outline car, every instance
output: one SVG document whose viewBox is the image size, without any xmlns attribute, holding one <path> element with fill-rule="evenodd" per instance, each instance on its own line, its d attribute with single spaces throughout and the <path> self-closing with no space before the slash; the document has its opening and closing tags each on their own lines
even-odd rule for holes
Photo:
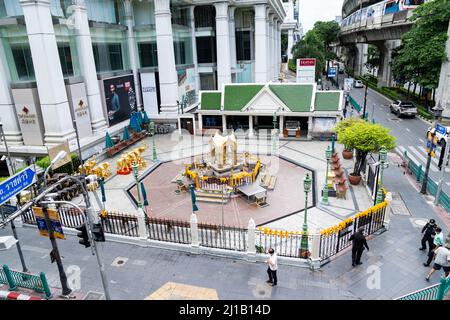
<svg viewBox="0 0 450 320">
<path fill-rule="evenodd" d="M 360 80 L 355 80 L 353 84 L 354 88 L 363 88 L 364 86 L 362 81 Z"/>
<path fill-rule="evenodd" d="M 415 117 L 416 113 L 417 115 L 417 109 L 413 102 L 405 101 L 398 100 L 391 103 L 390 108 L 391 113 L 395 113 L 398 117 L 405 116 Z"/>
<path fill-rule="evenodd" d="M 437 140 L 440 146 L 443 147 L 444 144 L 447 140 L 450 133 L 450 127 L 446 127 L 446 134 L 443 134 L 434 130 L 434 128 L 433 127 L 429 127 L 427 131 L 426 139 L 427 138 L 428 140 L 428 136 L 429 132 L 431 132 L 435 131 L 437 137 Z"/>
</svg>

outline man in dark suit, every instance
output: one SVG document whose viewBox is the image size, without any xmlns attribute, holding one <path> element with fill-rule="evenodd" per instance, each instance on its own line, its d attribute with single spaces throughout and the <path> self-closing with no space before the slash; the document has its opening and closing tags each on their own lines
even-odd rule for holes
<svg viewBox="0 0 450 320">
<path fill-rule="evenodd" d="M 424 226 L 421 232 L 423 235 L 421 242 L 421 246 L 420 250 L 426 250 L 426 243 L 428 243 L 428 245 L 429 251 L 433 249 L 433 238 L 435 234 L 436 224 L 434 219 L 430 219 L 428 223 Z"/>
<path fill-rule="evenodd" d="M 364 227 L 360 227 L 357 231 L 350 236 L 349 240 L 353 241 L 352 250 L 352 266 L 359 265 L 363 264 L 360 260 L 363 252 L 365 246 L 366 247 L 368 251 L 369 249 L 366 239 L 364 235 Z"/>
</svg>

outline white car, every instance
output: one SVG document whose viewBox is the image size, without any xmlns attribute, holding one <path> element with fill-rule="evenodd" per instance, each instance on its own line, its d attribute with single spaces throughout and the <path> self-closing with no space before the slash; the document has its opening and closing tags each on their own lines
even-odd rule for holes
<svg viewBox="0 0 450 320">
<path fill-rule="evenodd" d="M 354 83 L 354 88 L 363 88 L 364 86 L 362 81 L 360 80 L 355 80 Z"/>
<path fill-rule="evenodd" d="M 446 131 L 447 133 L 448 134 L 444 135 L 441 133 L 436 131 L 437 140 L 440 146 L 442 147 L 445 141 L 447 141 L 448 137 L 448 136 L 450 133 L 450 127 L 446 127 Z M 426 139 L 427 138 L 428 140 L 428 136 L 429 132 L 433 130 L 434 132 L 434 128 L 430 127 L 429 127 L 427 131 Z"/>
<path fill-rule="evenodd" d="M 396 100 L 398 101 L 394 101 L 390 106 L 390 109 L 391 113 L 395 113 L 398 117 L 403 116 L 407 116 L 414 117 L 417 113 L 417 109 L 415 105 L 411 102 Z"/>
</svg>

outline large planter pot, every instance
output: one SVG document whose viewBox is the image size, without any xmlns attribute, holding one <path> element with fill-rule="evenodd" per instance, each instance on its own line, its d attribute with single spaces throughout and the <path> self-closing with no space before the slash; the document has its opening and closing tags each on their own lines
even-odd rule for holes
<svg viewBox="0 0 450 320">
<path fill-rule="evenodd" d="M 362 176 L 360 175 L 354 175 L 350 174 L 349 177 L 349 182 L 353 185 L 358 185 L 360 182 L 362 178 Z"/>
<path fill-rule="evenodd" d="M 353 157 L 353 151 L 349 150 L 343 150 L 342 153 L 343 158 L 349 160 L 347 159 L 352 159 Z"/>
</svg>

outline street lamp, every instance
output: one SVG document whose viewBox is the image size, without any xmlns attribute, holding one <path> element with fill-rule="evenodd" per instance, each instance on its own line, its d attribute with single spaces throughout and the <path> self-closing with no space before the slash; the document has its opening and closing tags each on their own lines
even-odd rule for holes
<svg viewBox="0 0 450 320">
<path fill-rule="evenodd" d="M 387 159 L 387 152 L 384 146 L 380 148 L 379 154 L 379 158 L 381 169 L 380 176 L 376 198 L 376 204 L 378 204 L 382 202 L 383 201 L 382 182 L 384 166 Z"/>
<path fill-rule="evenodd" d="M 47 173 L 51 168 L 52 170 L 53 165 L 64 158 L 67 154 L 67 152 L 63 150 L 61 150 L 51 162 L 49 166 L 46 169 L 44 173 L 44 186 L 47 187 Z"/>
<path fill-rule="evenodd" d="M 303 257 L 307 257 L 309 252 L 308 245 L 308 233 L 307 218 L 308 194 L 311 190 L 312 180 L 309 176 L 309 172 L 307 174 L 303 181 L 304 186 L 305 198 L 304 220 L 302 233 L 301 244 L 301 256 Z"/>
<path fill-rule="evenodd" d="M 332 151 L 329 145 L 325 153 L 326 155 L 326 170 L 325 185 L 323 189 L 322 200 L 321 204 L 327 205 L 329 204 L 328 197 L 328 171 L 330 159 L 331 159 Z"/>
<path fill-rule="evenodd" d="M 157 155 L 155 141 L 155 125 L 154 121 L 151 121 L 149 125 L 149 132 L 152 137 L 153 147 L 153 155 L 152 160 L 155 161 L 157 160 Z"/>
<path fill-rule="evenodd" d="M 368 79 L 367 81 L 364 77 L 363 79 L 366 81 L 364 82 L 365 84 L 364 102 L 363 111 L 362 119 L 366 119 L 366 108 L 367 102 L 368 86 Z"/>
<path fill-rule="evenodd" d="M 277 117 L 276 112 L 274 112 L 273 119 L 273 127 L 272 150 L 272 154 L 276 154 L 276 146 L 277 128 Z"/>
<path fill-rule="evenodd" d="M 138 173 L 138 167 L 137 163 L 133 163 L 132 167 L 133 173 L 136 183 L 137 190 L 138 202 L 138 207 L 141 208 L 142 208 L 142 204 L 141 202 L 139 186 Z"/>
</svg>

